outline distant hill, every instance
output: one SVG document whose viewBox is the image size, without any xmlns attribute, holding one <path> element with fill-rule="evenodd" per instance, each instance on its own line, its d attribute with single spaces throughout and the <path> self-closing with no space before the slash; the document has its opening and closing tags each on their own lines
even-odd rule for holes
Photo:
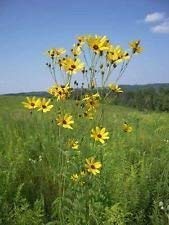
<svg viewBox="0 0 169 225">
<path fill-rule="evenodd" d="M 138 84 L 134 85 L 119 85 L 123 90 L 128 91 L 135 91 L 149 89 L 153 89 L 158 90 L 162 88 L 167 89 L 169 88 L 169 83 L 153 83 L 155 84 L 151 84 L 137 85 Z M 3 94 L 7 96 L 9 95 L 24 96 L 41 96 L 48 97 L 50 96 L 47 92 L 43 91 L 39 91 L 37 92 L 27 92 L 15 93 Z"/>
<path fill-rule="evenodd" d="M 134 91 L 146 89 L 151 89 L 149 88 L 153 89 L 152 88 L 157 90 L 163 88 L 169 88 L 169 83 L 155 83 L 153 84 L 136 85 L 120 85 L 121 88 L 128 91 Z"/>
<path fill-rule="evenodd" d="M 37 96 L 41 97 L 41 96 L 45 97 L 49 97 L 50 96 L 47 92 L 43 91 L 39 91 L 37 92 L 27 92 L 13 93 L 4 94 L 4 96 L 36 96 L 39 97 Z"/>
</svg>

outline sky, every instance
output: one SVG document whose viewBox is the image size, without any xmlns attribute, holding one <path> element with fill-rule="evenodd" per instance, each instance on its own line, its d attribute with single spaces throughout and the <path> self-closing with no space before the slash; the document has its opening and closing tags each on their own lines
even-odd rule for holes
<svg viewBox="0 0 169 225">
<path fill-rule="evenodd" d="M 169 83 L 169 0 L 143 0 L 139 1 L 133 0 L 70 0 L 66 1 L 52 0 L 0 0 L 0 94 L 35 91 L 46 91 L 53 83 L 52 79 L 45 64 L 48 60 L 43 52 L 52 47 L 64 47 L 69 50 L 78 35 L 91 34 L 106 35 L 113 43 L 121 45 L 124 49 L 128 49 L 128 44 L 131 40 L 140 39 L 144 49 L 143 53 L 135 57 L 131 62 L 126 72 L 119 82 L 121 84 L 136 84 L 159 83 Z"/>
</svg>

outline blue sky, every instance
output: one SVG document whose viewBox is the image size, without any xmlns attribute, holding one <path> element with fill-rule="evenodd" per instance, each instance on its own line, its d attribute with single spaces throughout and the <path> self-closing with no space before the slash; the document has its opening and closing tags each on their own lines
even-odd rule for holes
<svg viewBox="0 0 169 225">
<path fill-rule="evenodd" d="M 45 65 L 47 59 L 44 54 L 45 50 L 51 47 L 64 47 L 69 49 L 75 41 L 75 37 L 81 34 L 92 34 L 107 35 L 113 43 L 120 44 L 125 48 L 128 48 L 128 42 L 135 39 L 141 39 L 144 50 L 143 54 L 135 57 L 129 66 L 124 76 L 120 81 L 121 84 L 133 84 L 162 83 L 169 82 L 169 68 L 168 70 L 169 60 L 169 0 L 143 0 L 139 1 L 133 0 L 105 0 L 103 1 L 89 0 L 82 1 L 78 0 L 63 1 L 55 0 L 0 0 L 0 93 L 36 91 L 41 90 L 46 90 L 52 84 L 52 80 Z"/>
</svg>

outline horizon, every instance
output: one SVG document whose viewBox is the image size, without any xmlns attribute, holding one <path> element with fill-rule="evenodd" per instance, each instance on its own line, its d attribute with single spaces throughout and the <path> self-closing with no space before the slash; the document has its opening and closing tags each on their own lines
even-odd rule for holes
<svg viewBox="0 0 169 225">
<path fill-rule="evenodd" d="M 149 87 L 153 86 L 160 85 L 164 86 L 162 85 L 166 86 L 165 85 L 169 86 L 169 83 L 149 83 L 145 84 L 121 84 L 119 85 L 120 87 L 125 86 L 133 86 L 131 87 L 140 86 L 138 87 L 147 86 L 151 86 Z M 35 91 L 19 92 L 13 92 L 5 93 L 1 94 L 0 92 L 0 96 L 7 95 L 15 95 L 15 94 L 17 95 L 22 94 L 20 95 L 25 94 L 38 93 L 45 92 L 43 93 L 48 93 L 48 90 L 35 90 Z M 77 88 L 73 88 L 76 89 L 81 89 L 81 87 L 75 87 Z M 102 87 L 97 87 L 100 88 Z M 107 88 L 106 86 L 105 88 Z M 86 89 L 85 87 L 84 89 Z"/>
<path fill-rule="evenodd" d="M 53 83 L 45 64 L 48 59 L 43 52 L 52 47 L 61 47 L 70 48 L 78 35 L 87 33 L 91 34 L 106 35 L 113 43 L 119 44 L 127 50 L 129 41 L 137 39 L 141 39 L 141 44 L 144 48 L 143 53 L 135 57 L 128 67 L 124 75 L 118 85 L 141 85 L 161 83 L 169 83 L 169 74 L 167 70 L 169 54 L 168 50 L 169 46 L 169 2 L 165 0 L 158 2 L 151 0 L 144 0 L 140 3 L 133 0 L 127 1 L 124 0 L 116 1 L 107 0 L 100 4 L 96 1 L 82 1 L 72 0 L 66 3 L 55 0 L 46 1 L 34 0 L 29 1 L 23 0 L 15 0 L 13 1 L 1 1 L 0 4 L 0 19 L 1 34 L 0 39 L 1 47 L 0 58 L 1 56 L 0 79 L 0 94 L 19 93 L 46 91 Z M 75 75 L 75 79 L 78 79 L 78 75 Z"/>
</svg>

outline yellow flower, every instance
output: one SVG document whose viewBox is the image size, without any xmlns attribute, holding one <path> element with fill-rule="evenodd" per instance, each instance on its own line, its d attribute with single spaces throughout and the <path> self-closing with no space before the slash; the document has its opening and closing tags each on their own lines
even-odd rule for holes
<svg viewBox="0 0 169 225">
<path fill-rule="evenodd" d="M 78 150 L 79 146 L 79 145 L 78 141 L 73 139 L 69 139 L 68 142 L 68 147 L 69 147 L 75 150 Z"/>
<path fill-rule="evenodd" d="M 128 53 L 123 50 L 120 46 L 112 46 L 112 44 L 107 53 L 107 58 L 112 64 L 117 63 L 119 63 L 123 61 L 124 60 L 128 60 L 130 57 Z"/>
<path fill-rule="evenodd" d="M 79 178 L 78 174 L 73 174 L 70 179 L 74 181 L 75 182 L 77 182 Z"/>
<path fill-rule="evenodd" d="M 96 94 L 90 95 L 92 94 L 88 95 L 90 94 L 85 95 L 85 96 L 82 101 L 84 101 L 85 106 L 87 110 L 85 111 L 91 111 L 95 110 L 94 111 L 98 108 L 99 104 L 99 100 L 100 96 L 97 92 Z"/>
<path fill-rule="evenodd" d="M 39 98 L 37 101 L 38 109 L 39 107 L 38 111 L 41 111 L 45 113 L 49 111 L 53 108 L 53 105 L 49 105 L 49 104 L 51 101 L 51 99 L 48 99 L 48 100 L 44 98 L 42 99 Z"/>
<path fill-rule="evenodd" d="M 94 119 L 94 117 L 93 112 L 89 111 L 85 111 L 83 114 L 84 117 L 90 120 Z"/>
<path fill-rule="evenodd" d="M 91 137 L 96 141 L 98 141 L 102 143 L 103 145 L 105 142 L 105 140 L 109 139 L 109 132 L 106 131 L 106 128 L 102 128 L 96 127 L 96 128 L 91 130 Z"/>
<path fill-rule="evenodd" d="M 85 107 L 86 107 L 88 111 L 96 110 L 97 107 L 98 109 L 99 101 L 96 99 L 91 97 L 90 99 L 89 97 L 89 99 L 85 101 Z"/>
<path fill-rule="evenodd" d="M 51 48 L 51 49 L 47 51 L 49 57 L 53 59 L 54 58 L 60 57 L 60 56 L 66 52 L 67 51 L 63 48 Z"/>
<path fill-rule="evenodd" d="M 92 156 L 92 158 L 86 159 L 86 162 L 85 167 L 89 173 L 93 173 L 91 174 L 96 175 L 101 172 L 100 171 L 100 170 L 102 166 L 101 162 L 95 162 L 95 160 Z"/>
<path fill-rule="evenodd" d="M 143 47 L 140 46 L 140 40 L 134 40 L 136 41 L 131 41 L 133 42 L 129 43 L 130 48 L 131 47 L 133 54 L 137 53 L 141 53 L 143 51 Z"/>
<path fill-rule="evenodd" d="M 83 178 L 86 174 L 85 171 L 81 171 L 80 174 Z"/>
<path fill-rule="evenodd" d="M 73 129 L 71 125 L 75 123 L 74 122 L 72 116 L 68 114 L 63 115 L 65 116 L 61 115 L 60 115 L 56 118 L 57 124 L 58 126 L 62 126 L 63 128 L 72 129 Z"/>
<path fill-rule="evenodd" d="M 80 70 L 81 72 L 84 67 L 84 64 L 82 63 L 80 59 L 74 59 L 70 57 L 68 57 L 61 60 L 61 65 L 63 69 L 64 69 L 66 73 L 70 75 L 78 73 Z"/>
<path fill-rule="evenodd" d="M 83 44 L 85 42 L 89 35 L 82 35 L 77 37 L 78 43 Z"/>
<path fill-rule="evenodd" d="M 122 127 L 123 131 L 127 133 L 131 133 L 133 129 L 127 122 L 125 122 Z"/>
<path fill-rule="evenodd" d="M 105 51 L 109 49 L 108 45 L 107 45 L 109 41 L 106 36 L 102 36 L 94 35 L 96 36 L 91 36 L 87 37 L 86 41 L 89 46 L 94 52 L 98 54 L 99 53 L 103 51 Z"/>
<path fill-rule="evenodd" d="M 57 100 L 57 101 L 64 100 L 65 100 L 70 96 L 71 90 L 70 86 L 68 84 L 66 85 L 57 85 L 57 84 L 53 86 L 47 91 L 58 99 Z"/>
<path fill-rule="evenodd" d="M 81 185 L 84 185 L 85 182 L 83 180 L 86 174 L 85 171 L 81 171 L 78 175 L 77 173 L 72 175 L 71 178 L 71 180 L 75 181 L 73 182 L 77 182 Z"/>
<path fill-rule="evenodd" d="M 25 108 L 27 108 L 31 110 L 37 108 L 38 106 L 36 97 L 34 96 L 35 97 L 30 98 L 32 97 L 26 97 L 27 102 L 22 102 L 22 104 L 23 104 Z"/>
<path fill-rule="evenodd" d="M 114 84 L 110 84 L 109 87 L 112 92 L 119 93 L 123 93 L 123 91 L 118 85 Z"/>
<path fill-rule="evenodd" d="M 80 45 L 76 45 L 74 44 L 72 49 L 71 50 L 72 53 L 75 57 L 81 54 L 81 46 Z"/>
</svg>

